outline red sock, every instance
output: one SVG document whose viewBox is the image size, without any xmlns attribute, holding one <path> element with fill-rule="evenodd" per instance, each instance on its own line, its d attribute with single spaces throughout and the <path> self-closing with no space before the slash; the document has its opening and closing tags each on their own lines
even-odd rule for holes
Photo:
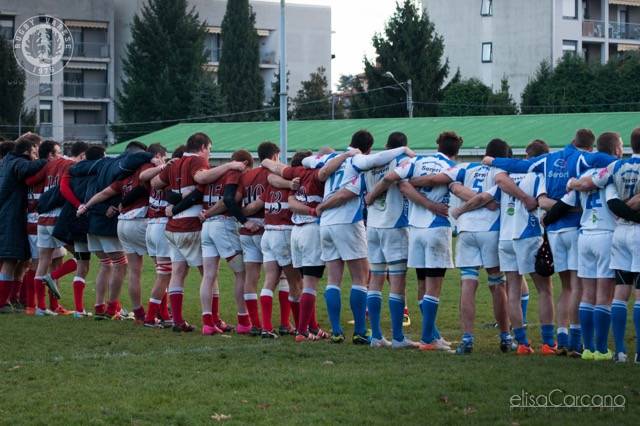
<svg viewBox="0 0 640 426">
<path fill-rule="evenodd" d="M 40 279 L 36 277 L 34 280 L 34 289 L 36 300 L 37 308 L 43 310 L 47 310 L 45 298 L 46 294 L 44 282 Z"/>
<path fill-rule="evenodd" d="M 310 323 L 311 318 L 314 310 L 316 295 L 304 292 L 303 293 L 300 300 L 300 318 L 297 329 L 299 333 L 303 334 L 307 333 Z"/>
<path fill-rule="evenodd" d="M 66 261 L 51 273 L 51 277 L 55 280 L 57 280 L 75 271 L 77 267 L 77 263 L 76 259 L 72 258 Z"/>
<path fill-rule="evenodd" d="M 260 296 L 260 302 L 262 314 L 262 319 L 263 329 L 267 331 L 273 330 L 273 327 L 271 318 L 272 316 L 273 292 L 269 290 L 263 289 Z"/>
<path fill-rule="evenodd" d="M 144 321 L 145 319 L 145 312 L 143 307 L 141 305 L 133 310 L 135 320 L 140 321 Z"/>
<path fill-rule="evenodd" d="M 404 311 L 404 315 L 409 315 L 409 311 L 407 306 L 405 306 Z"/>
<path fill-rule="evenodd" d="M 252 324 L 254 327 L 261 328 L 261 324 L 258 306 L 257 294 L 253 293 L 248 293 L 244 295 L 245 299 L 245 305 Z"/>
<path fill-rule="evenodd" d="M 10 297 L 9 299 L 11 303 L 16 303 L 20 301 L 20 295 L 21 291 L 22 283 L 21 281 L 14 281 L 13 280 L 11 290 Z"/>
<path fill-rule="evenodd" d="M 35 271 L 31 270 L 27 270 L 24 276 L 23 281 L 23 287 L 25 291 L 26 295 L 26 300 L 25 305 L 29 308 L 35 308 L 35 302 L 34 283 Z"/>
<path fill-rule="evenodd" d="M 108 301 L 106 310 L 106 314 L 110 316 L 115 316 L 118 311 L 118 309 L 119 301 L 115 300 L 117 301 Z"/>
<path fill-rule="evenodd" d="M 245 313 L 246 314 L 242 314 L 238 313 L 237 316 L 237 321 L 239 325 L 244 326 L 251 326 L 251 323 L 249 315 Z"/>
<path fill-rule="evenodd" d="M 106 312 L 106 305 L 104 304 L 97 304 L 99 305 L 94 305 L 94 312 L 96 315 L 103 314 Z"/>
<path fill-rule="evenodd" d="M 213 319 L 214 324 L 218 324 L 220 322 L 219 307 L 219 303 L 220 297 L 219 299 L 219 294 L 214 294 L 212 298 L 212 304 L 211 308 L 212 310 L 211 314 Z"/>
<path fill-rule="evenodd" d="M 280 325 L 284 327 L 290 327 L 290 318 L 291 308 L 289 300 L 289 291 L 279 291 L 280 316 Z"/>
<path fill-rule="evenodd" d="M 58 298 L 57 300 L 49 289 L 48 291 L 48 296 L 50 309 L 55 312 L 58 308 L 60 306 L 58 300 Z"/>
<path fill-rule="evenodd" d="M 300 301 L 299 299 L 294 301 L 290 300 L 289 301 L 294 320 L 295 328 L 297 328 L 299 324 L 300 312 Z"/>
<path fill-rule="evenodd" d="M 158 310 L 158 314 L 162 320 L 167 321 L 171 319 L 171 315 L 168 308 L 167 298 L 167 294 L 166 291 L 161 300 L 160 305 Z"/>
<path fill-rule="evenodd" d="M 202 322 L 203 326 L 208 326 L 212 327 L 216 324 L 214 322 L 213 315 L 210 313 L 206 313 L 202 314 Z"/>
<path fill-rule="evenodd" d="M 11 281 L 0 280 L 0 306 L 4 306 L 4 305 L 8 304 L 13 285 Z"/>
<path fill-rule="evenodd" d="M 154 323 L 160 307 L 160 303 L 161 302 L 156 299 L 150 299 L 148 305 L 147 314 L 146 312 L 145 322 L 150 323 Z"/>
<path fill-rule="evenodd" d="M 75 277 L 73 283 L 73 290 L 75 310 L 77 312 L 84 312 L 83 297 L 85 286 L 85 281 L 80 277 Z"/>
<path fill-rule="evenodd" d="M 321 327 L 320 326 L 317 321 L 316 314 L 316 306 L 315 302 L 316 298 L 314 295 L 314 301 L 311 313 L 311 316 L 309 320 L 309 328 L 315 330 L 319 329 Z"/>
<path fill-rule="evenodd" d="M 169 299 L 171 304 L 171 308 L 175 325 L 181 325 L 185 322 L 182 315 L 183 295 L 182 290 L 179 292 L 169 293 Z"/>
</svg>

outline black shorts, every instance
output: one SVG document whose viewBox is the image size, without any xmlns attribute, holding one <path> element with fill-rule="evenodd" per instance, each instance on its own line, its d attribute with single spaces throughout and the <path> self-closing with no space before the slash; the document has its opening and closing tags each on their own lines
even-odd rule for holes
<svg viewBox="0 0 640 426">
<path fill-rule="evenodd" d="M 446 268 L 416 268 L 416 275 L 418 280 L 424 280 L 428 277 L 437 278 L 443 278 L 446 273 Z"/>
<path fill-rule="evenodd" d="M 640 273 L 636 272 L 632 272 L 619 270 L 615 270 L 615 279 L 616 285 L 633 285 L 635 289 L 640 290 Z"/>
</svg>

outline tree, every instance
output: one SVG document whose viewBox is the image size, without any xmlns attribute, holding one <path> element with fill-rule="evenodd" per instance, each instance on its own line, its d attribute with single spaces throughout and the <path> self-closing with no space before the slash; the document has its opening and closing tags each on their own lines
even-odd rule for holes
<svg viewBox="0 0 640 426">
<path fill-rule="evenodd" d="M 530 114 L 538 114 L 547 112 L 546 105 L 549 105 L 550 101 L 546 90 L 550 82 L 553 71 L 551 65 L 547 60 L 543 60 L 539 66 L 533 78 L 529 81 L 522 94 L 522 99 L 521 108 L 523 113 Z"/>
<path fill-rule="evenodd" d="M 435 103 L 441 101 L 443 96 L 443 87 L 449 72 L 448 59 L 443 62 L 444 40 L 436 31 L 426 12 L 421 12 L 417 4 L 412 0 L 404 0 L 402 4 L 398 3 L 394 14 L 387 23 L 383 34 L 377 34 L 372 38 L 377 55 L 375 61 L 364 60 L 366 80 L 369 92 L 353 98 L 352 106 L 353 115 L 357 117 L 383 117 L 406 116 L 406 94 L 399 88 L 381 88 L 397 84 L 385 74 L 390 71 L 400 83 L 412 79 L 414 101 L 420 101 L 415 105 L 414 112 L 415 116 L 424 116 L 435 115 L 437 108 Z"/>
<path fill-rule="evenodd" d="M 25 74 L 23 69 L 19 67 L 13 54 L 10 44 L 1 37 L 0 39 L 0 133 L 8 138 L 15 138 L 18 134 L 18 126 L 19 116 L 23 108 L 25 84 Z M 28 118 L 28 124 L 32 124 L 30 114 L 22 112 L 24 118 Z"/>
<path fill-rule="evenodd" d="M 301 82 L 301 87 L 293 101 L 294 108 L 293 117 L 298 120 L 319 119 L 331 118 L 331 93 L 328 87 L 328 83 L 326 75 L 326 71 L 324 67 L 319 67 L 316 72 L 311 73 L 309 80 Z"/>
<path fill-rule="evenodd" d="M 203 89 L 205 57 L 204 53 L 205 25 L 199 21 L 199 17 L 194 8 L 187 10 L 187 0 L 149 0 L 142 8 L 140 14 L 135 16 L 131 28 L 132 40 L 126 49 L 126 55 L 123 61 L 123 71 L 122 90 L 118 92 L 116 105 L 124 125 L 114 125 L 113 128 L 120 141 L 132 138 L 161 128 L 167 124 L 125 125 L 130 123 L 182 119 L 191 116 L 194 112 L 194 100 Z M 206 81 L 205 86 L 210 87 L 210 83 Z"/>
<path fill-rule="evenodd" d="M 269 110 L 265 114 L 266 119 L 270 121 L 278 121 L 280 117 L 280 113 L 279 109 L 280 105 L 280 74 L 278 69 L 274 74 L 274 78 L 271 83 L 272 95 L 270 100 L 268 104 Z M 291 99 L 290 95 L 287 99 L 288 118 L 291 118 L 291 112 L 290 114 L 291 104 Z M 286 83 L 287 93 L 289 90 L 289 78 L 291 72 L 287 71 Z"/>
<path fill-rule="evenodd" d="M 501 81 L 501 86 L 500 91 L 491 93 L 488 100 L 487 113 L 489 115 L 514 115 L 518 113 L 518 108 L 510 93 L 510 88 L 507 77 L 504 76 Z"/>
<path fill-rule="evenodd" d="M 226 11 L 221 28 L 221 36 L 223 40 L 218 76 L 221 92 L 225 99 L 226 110 L 230 113 L 238 113 L 248 111 L 256 111 L 263 108 L 264 92 L 264 82 L 260 74 L 259 38 L 255 28 L 255 15 L 247 0 L 228 1 Z M 240 114 L 229 117 L 229 121 L 242 121 L 259 120 L 265 115 L 257 112 L 250 114 Z"/>
<path fill-rule="evenodd" d="M 220 87 L 216 82 L 214 77 L 210 72 L 205 72 L 201 77 L 200 81 L 193 99 L 192 110 L 191 112 L 194 117 L 206 117 L 199 120 L 207 122 L 214 121 L 221 121 L 216 116 L 224 114 L 224 100 L 220 91 Z"/>
<path fill-rule="evenodd" d="M 488 115 L 504 115 L 517 113 L 517 107 L 510 94 L 508 82 L 506 78 L 501 79 L 501 87 L 499 91 L 494 93 L 492 89 L 477 79 L 473 78 L 468 80 L 454 81 L 447 86 L 443 100 L 438 109 L 438 115 L 445 116 L 465 116 Z"/>
</svg>

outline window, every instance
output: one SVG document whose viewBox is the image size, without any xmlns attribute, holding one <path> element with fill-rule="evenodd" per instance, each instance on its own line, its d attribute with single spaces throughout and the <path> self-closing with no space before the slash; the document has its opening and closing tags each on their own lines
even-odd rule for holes
<svg viewBox="0 0 640 426">
<path fill-rule="evenodd" d="M 45 124 L 52 123 L 52 101 L 40 101 L 39 108 L 39 124 Z"/>
<path fill-rule="evenodd" d="M 481 11 L 481 16 L 492 16 L 493 12 L 493 0 L 482 0 Z"/>
<path fill-rule="evenodd" d="M 492 45 L 491 41 L 486 43 L 482 43 L 482 62 L 484 63 L 488 63 L 492 62 Z"/>
<path fill-rule="evenodd" d="M 563 55 L 568 53 L 571 54 L 576 54 L 577 52 L 577 45 L 578 45 L 577 41 L 573 40 L 563 40 L 563 48 L 562 46 L 563 51 Z"/>
<path fill-rule="evenodd" d="M 562 10 L 563 18 L 568 19 L 578 19 L 578 0 L 563 0 Z"/>
<path fill-rule="evenodd" d="M 14 25 L 14 18 L 6 16 L 0 16 L 0 37 L 5 39 L 9 41 L 13 39 L 15 30 Z"/>
</svg>

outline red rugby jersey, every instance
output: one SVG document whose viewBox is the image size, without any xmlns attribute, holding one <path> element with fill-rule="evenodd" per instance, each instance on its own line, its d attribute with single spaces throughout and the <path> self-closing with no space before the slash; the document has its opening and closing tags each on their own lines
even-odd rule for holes
<svg viewBox="0 0 640 426">
<path fill-rule="evenodd" d="M 260 198 L 265 204 L 264 210 L 265 220 L 265 229 L 284 229 L 292 227 L 293 224 L 291 220 L 292 214 L 288 204 L 288 198 L 290 191 L 287 189 L 281 189 L 268 185 Z"/>
<path fill-rule="evenodd" d="M 267 178 L 269 174 L 269 170 L 260 166 L 260 167 L 249 170 L 242 175 L 238 190 L 242 197 L 242 205 L 246 206 L 259 199 L 264 192 L 268 184 Z M 252 221 L 264 225 L 264 210 L 260 210 L 252 215 L 246 218 Z M 238 232 L 242 235 L 261 235 L 264 231 L 262 226 L 257 232 L 252 232 L 243 227 Z"/>
<path fill-rule="evenodd" d="M 172 163 L 160 173 L 160 179 L 168 184 L 166 189 L 180 194 L 184 197 L 196 189 L 196 184 L 193 178 L 198 171 L 208 169 L 209 167 L 207 160 L 197 154 L 191 153 L 185 153 L 183 157 Z M 166 230 L 172 232 L 196 232 L 201 230 L 201 223 L 198 217 L 203 205 L 197 204 L 182 212 L 170 218 L 167 224 Z"/>
<path fill-rule="evenodd" d="M 144 171 L 154 166 L 150 163 L 146 163 L 139 168 L 130 176 L 113 183 L 110 187 L 117 192 L 124 198 L 135 188 L 141 185 L 140 174 Z M 136 201 L 122 209 L 118 218 L 124 220 L 143 218 L 146 218 L 149 202 L 148 197 L 139 197 Z M 142 185 L 148 188 L 148 182 Z"/>
<path fill-rule="evenodd" d="M 165 223 L 169 220 L 166 216 L 165 210 L 168 205 L 165 195 L 165 189 L 151 189 L 148 201 L 147 218 L 149 219 L 149 223 Z"/>
<path fill-rule="evenodd" d="M 205 210 L 210 208 L 223 198 L 226 185 L 238 185 L 241 179 L 242 173 L 236 170 L 229 170 L 219 179 L 207 185 L 201 185 L 198 187 L 203 194 L 203 201 L 202 205 Z M 230 212 L 226 211 L 222 216 L 231 216 Z"/>
<path fill-rule="evenodd" d="M 324 193 L 324 182 L 321 182 L 318 177 L 319 173 L 319 169 L 308 169 L 304 167 L 288 167 L 283 170 L 283 177 L 288 180 L 296 178 L 300 178 L 300 188 L 294 193 L 296 200 L 313 209 L 322 202 Z M 292 215 L 292 222 L 295 224 L 301 224 L 317 222 L 318 218 L 314 216 L 305 215 L 294 213 Z"/>
<path fill-rule="evenodd" d="M 54 187 L 59 185 L 62 177 L 74 163 L 73 161 L 65 158 L 57 158 L 46 163 L 42 170 L 44 171 L 44 178 L 42 182 L 42 193 L 43 193 Z M 49 212 L 38 215 L 37 224 L 43 226 L 54 226 L 62 208 L 57 208 Z M 29 179 L 27 183 L 32 183 Z"/>
</svg>

